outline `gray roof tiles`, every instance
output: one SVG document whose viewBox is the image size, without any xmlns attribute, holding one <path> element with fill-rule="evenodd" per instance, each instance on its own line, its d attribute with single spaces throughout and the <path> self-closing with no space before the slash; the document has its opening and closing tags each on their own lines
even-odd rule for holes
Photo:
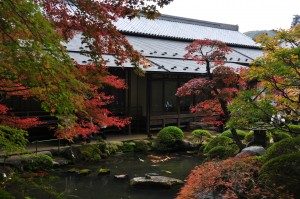
<svg viewBox="0 0 300 199">
<path fill-rule="evenodd" d="M 203 39 L 207 38 L 208 39 L 220 40 L 228 44 L 234 44 L 244 46 L 257 46 L 253 40 L 249 37 L 237 31 L 237 29 L 232 28 L 224 29 L 221 25 L 216 27 L 215 26 L 211 27 L 205 25 L 197 24 L 197 20 L 191 20 L 196 22 L 194 23 L 183 23 L 174 16 L 174 21 L 170 20 L 167 20 L 163 17 L 153 20 L 146 19 L 145 17 L 135 18 L 131 20 L 127 19 L 121 19 L 115 23 L 118 30 L 127 33 L 147 35 L 151 36 L 172 38 L 190 40 Z M 205 22 L 209 25 L 210 22 Z M 223 24 L 224 25 L 230 26 L 231 25 Z M 217 23 L 210 23 L 213 24 L 219 24 Z M 188 19 L 185 20 L 188 21 Z"/>
</svg>

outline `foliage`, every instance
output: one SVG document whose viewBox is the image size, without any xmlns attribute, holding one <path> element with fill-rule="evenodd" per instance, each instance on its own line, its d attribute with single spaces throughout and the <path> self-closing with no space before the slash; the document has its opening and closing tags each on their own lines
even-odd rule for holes
<svg viewBox="0 0 300 199">
<path fill-rule="evenodd" d="M 24 165 L 24 169 L 32 171 L 48 170 L 52 168 L 53 166 L 53 160 L 50 156 L 43 154 L 39 154 L 35 155 L 26 155 L 24 160 L 22 160 L 22 164 Z"/>
<path fill-rule="evenodd" d="M 299 197 L 300 183 L 300 151 L 298 150 L 297 152 L 281 155 L 266 162 L 262 167 L 260 173 L 261 173 L 261 177 L 265 182 L 265 183 L 270 185 L 274 184 L 279 187 L 279 186 L 282 187 L 291 193 L 293 193 L 296 199 L 298 195 Z"/>
<path fill-rule="evenodd" d="M 223 146 L 225 147 L 231 145 L 229 144 L 234 144 L 233 140 L 231 138 L 224 136 L 218 136 L 216 137 L 209 142 L 204 149 L 204 153 L 208 153 L 209 151 L 215 147 L 219 146 Z"/>
<path fill-rule="evenodd" d="M 203 198 L 207 197 L 209 193 L 215 192 L 220 194 L 222 198 L 229 198 L 231 199 L 238 198 L 289 198 L 289 196 L 283 191 L 279 189 L 268 189 L 268 186 L 260 182 L 258 174 L 260 165 L 260 162 L 253 157 L 247 157 L 245 158 L 231 158 L 221 161 L 215 161 L 207 162 L 195 168 L 188 177 L 186 183 L 178 195 L 176 199 L 192 199 Z"/>
<path fill-rule="evenodd" d="M 0 124 L 0 149 L 6 153 L 9 153 L 14 152 L 18 150 L 24 150 L 25 147 L 28 142 L 29 141 L 25 138 L 28 134 L 26 131 L 19 129 L 12 128 L 7 126 L 1 126 Z"/>
<path fill-rule="evenodd" d="M 194 130 L 191 134 L 191 139 L 195 142 L 201 144 L 205 141 L 209 141 L 207 140 L 212 137 L 211 133 L 209 131 L 201 129 L 197 129 L 199 130 Z"/>
<path fill-rule="evenodd" d="M 300 151 L 300 137 L 295 137 L 297 138 L 287 138 L 275 143 L 268 148 L 263 156 L 263 159 L 265 162 L 282 155 L 291 153 L 298 152 Z"/>
<path fill-rule="evenodd" d="M 235 155 L 239 152 L 239 149 L 237 145 L 233 144 L 232 145 L 226 146 L 218 146 L 214 147 L 210 150 L 208 151 L 207 156 L 210 159 L 226 159 Z"/>
<path fill-rule="evenodd" d="M 274 142 L 277 142 L 283 139 L 289 138 L 293 137 L 288 133 L 280 130 L 274 130 L 276 131 L 272 132 L 272 135 Z"/>
<path fill-rule="evenodd" d="M 253 63 L 247 73 L 242 74 L 243 78 L 249 81 L 256 81 L 260 82 L 259 85 L 250 90 L 240 93 L 239 95 L 231 105 L 230 110 L 232 114 L 231 123 L 237 126 L 251 125 L 258 121 L 268 122 L 272 116 L 277 114 L 279 112 L 284 113 L 285 120 L 299 120 L 299 111 L 300 107 L 299 100 L 299 85 L 300 72 L 299 74 L 300 60 L 299 58 L 300 52 L 299 40 L 300 36 L 300 24 L 288 30 L 278 30 L 276 35 L 273 37 L 266 35 L 261 35 L 256 41 L 260 43 L 264 53 L 264 56 L 257 58 Z M 278 128 L 285 128 L 285 126 L 280 126 L 281 121 L 275 121 L 273 124 Z"/>
<path fill-rule="evenodd" d="M 0 198 L 5 199 L 15 199 L 15 197 L 8 192 L 0 188 Z"/>
<path fill-rule="evenodd" d="M 122 34 L 118 32 L 114 24 L 119 18 L 127 18 L 131 19 L 142 14 L 150 19 L 158 16 L 157 6 L 162 7 L 168 4 L 173 0 L 140 0 L 136 1 L 118 0 L 114 1 L 80 0 L 63 1 L 59 0 L 11 0 L 1 1 L 0 14 L 0 79 L 1 83 L 0 90 L 1 97 L 7 98 L 11 96 L 22 96 L 26 98 L 31 97 L 40 102 L 44 110 L 59 118 L 61 122 L 57 131 L 57 136 L 70 139 L 79 135 L 85 137 L 89 134 L 99 132 L 101 126 L 114 126 L 123 127 L 130 122 L 128 118 L 123 119 L 113 116 L 106 106 L 115 98 L 104 93 L 103 88 L 109 86 L 119 89 L 126 88 L 125 81 L 109 73 L 106 67 L 107 63 L 103 55 L 109 54 L 114 55 L 117 65 L 121 65 L 128 61 L 136 66 L 138 72 L 141 67 L 145 67 L 150 64 L 139 52 L 135 51 Z M 91 63 L 84 66 L 72 61 L 63 45 L 75 37 L 81 37 L 81 44 L 87 46 L 79 51 L 89 58 Z M 27 124 L 37 122 L 30 119 Z"/>
<path fill-rule="evenodd" d="M 232 133 L 230 129 L 229 129 L 225 131 L 223 131 L 221 135 L 224 136 L 231 138 L 233 138 Z M 244 139 L 246 135 L 246 132 L 242 130 L 238 130 L 240 129 L 236 130 L 238 135 L 240 139 Z"/>
</svg>

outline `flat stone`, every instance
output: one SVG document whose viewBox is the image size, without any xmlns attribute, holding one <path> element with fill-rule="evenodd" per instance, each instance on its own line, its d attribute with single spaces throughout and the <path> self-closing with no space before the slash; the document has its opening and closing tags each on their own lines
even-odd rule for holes
<svg viewBox="0 0 300 199">
<path fill-rule="evenodd" d="M 114 178 L 117 179 L 127 179 L 129 177 L 128 174 L 120 174 L 118 175 L 114 175 Z"/>
<path fill-rule="evenodd" d="M 169 177 L 163 176 L 147 176 L 147 178 L 143 177 L 137 177 L 130 180 L 130 185 L 135 187 L 148 188 L 154 188 L 152 187 L 159 188 L 170 188 L 175 185 L 179 185 L 185 183 L 181 180 Z"/>
</svg>

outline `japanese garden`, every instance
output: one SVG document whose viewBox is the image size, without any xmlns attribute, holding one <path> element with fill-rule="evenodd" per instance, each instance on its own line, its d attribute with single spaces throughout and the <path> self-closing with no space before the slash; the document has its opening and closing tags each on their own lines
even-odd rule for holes
<svg viewBox="0 0 300 199">
<path fill-rule="evenodd" d="M 239 32 L 239 26 L 160 14 L 158 9 L 169 5 L 174 0 L 0 0 L 0 197 L 4 199 L 76 198 L 137 199 L 159 198 L 164 199 L 221 199 L 300 198 L 300 17 L 296 15 L 290 29 L 281 29 L 274 31 L 274 35 L 262 34 L 253 39 Z"/>
</svg>

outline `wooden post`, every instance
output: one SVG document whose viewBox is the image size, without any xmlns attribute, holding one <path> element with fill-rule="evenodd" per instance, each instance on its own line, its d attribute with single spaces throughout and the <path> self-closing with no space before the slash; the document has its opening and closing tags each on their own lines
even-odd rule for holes
<svg viewBox="0 0 300 199">
<path fill-rule="evenodd" d="M 146 74 L 147 81 L 146 84 L 146 131 L 149 136 L 150 134 L 150 110 L 152 101 L 151 96 L 152 98 L 151 93 L 151 81 L 150 77 L 151 77 L 148 73 L 148 75 Z"/>
</svg>

